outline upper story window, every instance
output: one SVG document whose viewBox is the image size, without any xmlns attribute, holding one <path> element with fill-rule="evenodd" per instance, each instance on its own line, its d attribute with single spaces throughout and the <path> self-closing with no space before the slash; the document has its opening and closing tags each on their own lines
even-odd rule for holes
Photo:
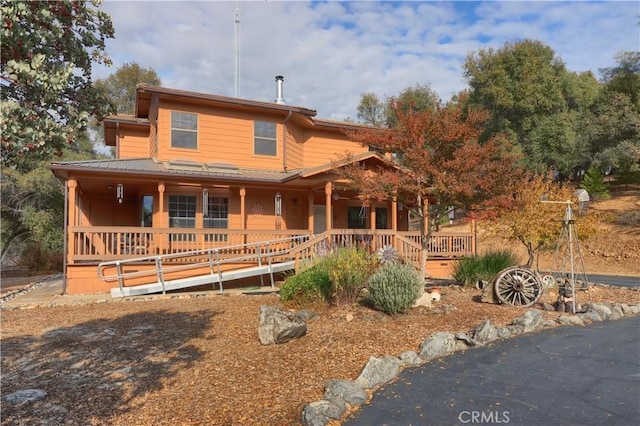
<svg viewBox="0 0 640 426">
<path fill-rule="evenodd" d="M 175 148 L 180 148 L 197 149 L 197 130 L 198 125 L 197 114 L 175 111 L 171 111 L 171 146 Z"/>
<path fill-rule="evenodd" d="M 272 156 L 276 156 L 277 152 L 276 123 L 271 122 L 254 121 L 254 154 Z"/>
</svg>

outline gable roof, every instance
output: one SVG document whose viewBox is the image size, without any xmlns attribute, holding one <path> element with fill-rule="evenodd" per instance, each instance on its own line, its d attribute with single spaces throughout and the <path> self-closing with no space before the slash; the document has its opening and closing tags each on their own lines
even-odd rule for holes
<svg viewBox="0 0 640 426">
<path fill-rule="evenodd" d="M 210 105 L 220 105 L 228 108 L 233 107 L 245 109 L 291 112 L 310 117 L 316 116 L 316 111 L 307 108 L 272 102 L 266 102 L 202 93 L 156 86 L 152 86 L 145 84 L 138 84 L 136 91 L 136 107 L 135 116 L 138 117 L 148 118 L 151 104 L 151 95 L 156 94 L 162 97 L 181 98 L 194 102 L 204 102 Z"/>
</svg>

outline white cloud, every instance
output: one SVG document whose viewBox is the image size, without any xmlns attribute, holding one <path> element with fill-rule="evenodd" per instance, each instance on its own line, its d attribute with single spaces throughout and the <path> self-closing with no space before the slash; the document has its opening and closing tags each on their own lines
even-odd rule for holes
<svg viewBox="0 0 640 426">
<path fill-rule="evenodd" d="M 287 103 L 317 110 L 320 117 L 336 119 L 355 118 L 361 92 L 374 92 L 381 97 L 395 95 L 403 89 L 416 83 L 428 84 L 445 100 L 466 87 L 462 74 L 462 66 L 468 54 L 488 47 L 499 48 L 506 42 L 528 38 L 539 40 L 552 48 L 572 71 L 592 71 L 597 75 L 598 69 L 614 65 L 614 55 L 620 50 L 640 50 L 639 5 L 635 2 L 595 2 L 589 1 L 549 2 L 384 2 L 264 2 L 240 2 L 241 16 L 240 97 L 273 102 L 275 95 L 275 75 L 285 75 L 284 95 Z M 108 41 L 107 49 L 114 62 L 114 68 L 97 67 L 93 75 L 98 78 L 106 77 L 125 62 L 135 62 L 144 67 L 152 67 L 160 76 L 165 87 L 235 96 L 235 37 L 234 16 L 237 3 L 232 1 L 158 1 L 152 2 L 106 1 L 102 8 L 112 16 L 117 39 Z"/>
</svg>

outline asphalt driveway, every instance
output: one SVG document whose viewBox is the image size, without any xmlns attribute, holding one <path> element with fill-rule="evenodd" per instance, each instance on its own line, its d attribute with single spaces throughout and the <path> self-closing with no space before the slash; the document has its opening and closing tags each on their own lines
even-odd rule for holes
<svg viewBox="0 0 640 426">
<path fill-rule="evenodd" d="M 375 393 L 370 404 L 364 405 L 355 417 L 342 424 L 349 425 L 462 425 L 485 424 L 533 425 L 610 425 L 631 426 L 640 424 L 640 315 L 619 320 L 594 323 L 584 327 L 560 327 L 520 336 L 479 348 L 471 349 L 403 371 L 396 380 Z"/>
</svg>

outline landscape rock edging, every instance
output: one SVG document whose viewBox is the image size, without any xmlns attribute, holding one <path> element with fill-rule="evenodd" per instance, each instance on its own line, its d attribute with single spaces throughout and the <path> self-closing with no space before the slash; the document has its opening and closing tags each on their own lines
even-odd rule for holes
<svg viewBox="0 0 640 426">
<path fill-rule="evenodd" d="M 355 382 L 344 380 L 331 380 L 326 386 L 323 400 L 312 402 L 304 406 L 301 419 L 304 426 L 323 426 L 334 420 L 339 420 L 349 407 L 356 407 L 366 402 L 366 397 L 362 399 L 362 393 L 373 392 L 377 388 L 395 379 L 403 367 L 420 365 L 436 358 L 449 355 L 458 350 L 464 350 L 511 337 L 540 330 L 545 328 L 569 325 L 574 326 L 583 326 L 588 323 L 619 319 L 640 314 L 640 303 L 632 305 L 621 303 L 588 303 L 584 305 L 585 311 L 574 315 L 561 314 L 556 320 L 546 321 L 541 311 L 537 309 L 529 309 L 521 316 L 516 318 L 506 327 L 494 326 L 488 318 L 471 331 L 458 333 L 442 332 L 433 333 L 422 342 L 419 354 L 412 351 L 405 351 L 397 357 L 387 356 L 379 358 L 371 357 Z"/>
</svg>

